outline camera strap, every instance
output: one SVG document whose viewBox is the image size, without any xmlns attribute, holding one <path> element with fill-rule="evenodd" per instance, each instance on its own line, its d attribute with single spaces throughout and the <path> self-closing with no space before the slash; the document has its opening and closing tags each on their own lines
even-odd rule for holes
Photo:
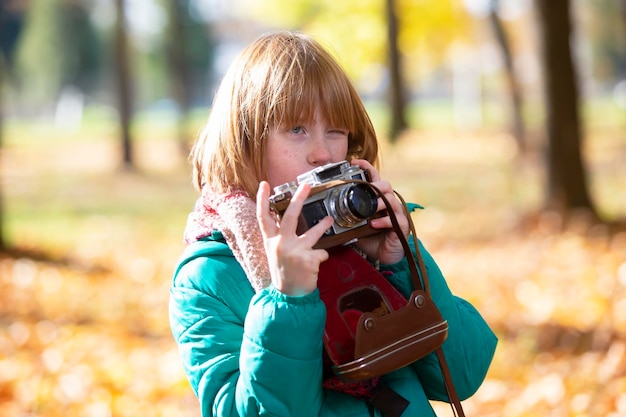
<svg viewBox="0 0 626 417">
<path fill-rule="evenodd" d="M 395 194 L 401 202 L 406 217 L 409 225 L 410 235 L 413 240 L 415 251 L 415 257 L 413 257 L 407 240 L 402 232 L 398 221 L 388 201 L 381 191 L 374 186 L 368 183 L 377 193 L 386 206 L 395 231 L 403 246 L 409 265 L 414 285 L 414 288 L 420 288 L 420 276 L 417 272 L 417 265 L 420 271 L 423 284 L 423 289 L 430 298 L 431 296 L 427 270 L 419 248 L 416 231 L 415 227 L 405 201 L 403 197 L 398 192 L 394 190 Z M 452 379 L 445 355 L 441 346 L 438 346 L 435 350 L 440 366 L 442 372 L 444 384 L 448 395 L 453 414 L 458 417 L 465 417 L 461 402 Z"/>
<path fill-rule="evenodd" d="M 413 257 L 407 240 L 402 232 L 397 219 L 388 201 L 381 191 L 374 186 L 368 183 L 377 193 L 386 206 L 395 231 L 403 246 L 409 265 L 415 289 L 419 287 L 420 281 L 416 266 L 419 266 L 424 290 L 429 297 L 431 296 L 427 270 L 419 248 L 416 231 L 415 227 L 405 201 L 403 197 L 398 192 L 394 190 L 395 194 L 401 202 L 406 217 L 409 225 L 410 235 L 413 240 L 415 251 L 415 257 Z M 458 417 L 465 417 L 461 402 L 455 387 L 442 347 L 438 346 L 435 350 L 441 369 L 444 383 L 449 399 L 453 414 Z"/>
<path fill-rule="evenodd" d="M 401 202 L 408 222 L 415 249 L 415 257 L 387 199 L 380 190 L 369 182 L 358 180 L 347 180 L 341 182 L 366 184 L 373 189 L 385 205 L 394 229 L 404 249 L 415 290 L 408 301 L 366 260 L 352 249 L 344 247 L 330 250 L 331 259 L 321 264 L 318 284 L 322 298 L 327 306 L 328 319 L 324 334 L 326 351 L 336 365 L 335 372 L 347 380 L 365 378 L 372 375 L 360 371 L 377 361 L 381 363 L 395 358 L 395 368 L 405 361 L 419 349 L 422 356 L 435 350 L 441 369 L 444 383 L 454 415 L 458 417 L 465 416 L 441 345 L 447 334 L 447 324 L 432 301 L 427 271 L 419 247 L 414 225 L 404 199 L 394 191 Z M 424 325 L 428 327 L 415 328 L 399 336 L 404 340 L 399 348 L 396 343 L 381 344 L 380 337 L 367 340 L 367 325 L 377 326 L 375 330 L 385 329 L 381 334 L 388 339 L 397 340 L 393 329 L 399 328 L 391 319 L 398 320 L 404 325 L 410 322 L 417 326 Z M 365 289 L 368 285 L 357 285 L 369 280 L 369 288 L 377 288 L 383 296 L 372 294 Z M 350 306 L 357 306 L 356 310 L 366 313 L 350 318 Z M 352 328 L 348 331 L 339 328 L 349 323 Z M 403 411 L 398 410 L 394 414 L 399 416 Z M 386 305 L 380 303 L 380 299 L 385 299 Z M 366 351 L 365 356 L 360 355 L 360 351 Z M 372 369 L 375 376 L 379 369 Z M 364 263 L 368 264 L 369 268 L 363 267 Z"/>
</svg>

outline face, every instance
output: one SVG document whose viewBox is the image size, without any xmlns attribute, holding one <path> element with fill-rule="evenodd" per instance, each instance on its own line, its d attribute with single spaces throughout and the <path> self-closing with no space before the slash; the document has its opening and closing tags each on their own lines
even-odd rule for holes
<svg viewBox="0 0 626 417">
<path fill-rule="evenodd" d="M 282 125 L 274 128 L 270 134 L 267 145 L 268 181 L 272 188 L 288 182 L 295 181 L 297 176 L 314 168 L 330 163 L 339 162 L 346 159 L 348 148 L 348 131 L 345 127 L 331 126 L 324 120 L 319 117 L 315 116 L 313 120 L 303 121 L 294 126 Z"/>
</svg>

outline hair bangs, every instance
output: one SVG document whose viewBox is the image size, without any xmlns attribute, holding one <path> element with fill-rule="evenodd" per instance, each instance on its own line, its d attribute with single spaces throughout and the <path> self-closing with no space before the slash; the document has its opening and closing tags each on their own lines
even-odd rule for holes
<svg viewBox="0 0 626 417">
<path fill-rule="evenodd" d="M 343 77 L 339 77 L 327 76 L 325 82 L 320 84 L 320 96 L 318 100 L 319 107 L 323 117 L 331 126 L 349 129 L 350 133 L 355 133 L 358 128 L 356 120 L 356 109 L 353 100 L 353 96 L 350 87 Z"/>
<path fill-rule="evenodd" d="M 349 80 L 338 66 L 328 57 L 328 61 L 321 58 L 328 56 L 314 51 L 300 50 L 298 55 L 289 57 L 291 61 L 287 71 L 282 74 L 279 91 L 275 91 L 272 108 L 268 115 L 269 119 L 269 124 L 274 126 L 283 125 L 295 126 L 305 120 L 312 120 L 317 117 L 321 117 L 328 123 L 336 127 L 346 128 L 353 133 L 357 127 L 355 109 L 353 103 L 354 99 Z"/>
<path fill-rule="evenodd" d="M 298 33 L 282 31 L 263 36 L 249 46 L 235 59 L 221 83 L 216 94 L 207 124 L 195 143 L 190 156 L 194 169 L 195 183 L 199 189 L 205 184 L 222 192 L 243 189 L 254 199 L 260 181 L 267 177 L 267 140 L 272 130 L 281 127 L 292 128 L 316 119 L 338 129 L 349 130 L 347 159 L 357 158 L 366 159 L 377 167 L 378 147 L 375 131 L 362 102 L 348 77 L 334 58 L 318 43 L 309 37 Z"/>
</svg>

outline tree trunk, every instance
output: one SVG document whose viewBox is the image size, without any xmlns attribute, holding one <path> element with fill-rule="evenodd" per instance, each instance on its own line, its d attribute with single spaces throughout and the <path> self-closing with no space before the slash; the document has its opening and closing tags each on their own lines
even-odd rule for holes
<svg viewBox="0 0 626 417">
<path fill-rule="evenodd" d="M 23 25 L 24 16 L 28 5 L 24 2 L 12 2 L 4 3 L 0 1 L 0 163 L 4 157 L 3 153 L 4 142 L 5 106 L 4 98 L 5 92 L 13 62 L 14 53 Z M 0 180 L 0 251 L 7 251 L 8 245 L 5 236 L 5 220 L 4 189 Z M 2 167 L 0 164 L 0 173 Z"/>
<path fill-rule="evenodd" d="M 191 87 L 191 76 L 186 39 L 183 23 L 184 15 L 188 6 L 188 1 L 184 0 L 171 0 L 169 5 L 170 35 L 170 39 L 167 44 L 167 59 L 169 68 L 171 75 L 172 94 L 180 109 L 177 126 L 178 130 L 178 143 L 182 154 L 187 158 L 189 151 L 189 147 L 187 129 L 187 116 L 191 107 L 191 98 L 192 94 Z"/>
<path fill-rule="evenodd" d="M 390 79 L 389 96 L 391 111 L 391 117 L 389 131 L 389 137 L 391 142 L 395 142 L 399 134 L 407 128 L 407 124 L 405 115 L 406 101 L 404 94 L 404 84 L 402 74 L 401 56 L 398 46 L 398 21 L 395 9 L 395 0 L 386 0 L 386 9 L 388 36 L 389 81 Z"/>
<path fill-rule="evenodd" d="M 115 65 L 117 88 L 118 105 L 122 150 L 123 163 L 126 168 L 132 168 L 134 164 L 131 139 L 130 126 L 132 115 L 132 96 L 130 74 L 130 66 L 128 48 L 128 35 L 126 21 L 124 13 L 124 0 L 116 0 L 116 4 L 117 20 L 115 30 Z"/>
<path fill-rule="evenodd" d="M 1 174 L 2 160 L 4 157 L 3 147 L 4 121 L 4 82 L 5 84 L 4 69 L 5 65 L 3 60 L 2 51 L 0 51 L 0 172 Z M 2 183 L 0 180 L 0 253 L 7 249 L 4 232 L 5 217 L 4 202 L 4 188 L 2 187 Z"/>
<path fill-rule="evenodd" d="M 500 48 L 504 62 L 508 93 L 511 100 L 511 128 L 512 134 L 516 141 L 519 150 L 523 153 L 526 151 L 525 126 L 523 121 L 521 92 L 515 71 L 509 44 L 508 38 L 498 14 L 500 7 L 500 0 L 491 0 L 490 16 L 490 20 L 496 41 Z"/>
<path fill-rule="evenodd" d="M 589 195 L 586 172 L 582 160 L 582 130 L 579 112 L 579 97 L 574 60 L 572 56 L 570 41 L 573 33 L 569 0 L 534 0 L 537 7 L 541 34 L 541 56 L 544 78 L 545 107 L 547 114 L 547 187 L 546 208 L 566 215 L 576 209 L 586 209 L 595 216 L 596 212 Z"/>
<path fill-rule="evenodd" d="M 621 0 L 620 5 L 621 5 L 620 10 L 621 15 L 622 19 L 622 26 L 625 30 L 626 28 L 626 0 Z M 619 75 L 622 76 L 626 76 L 626 69 L 625 67 L 621 67 L 622 71 L 620 71 Z M 626 38 L 626 30 L 624 33 L 624 37 Z"/>
</svg>

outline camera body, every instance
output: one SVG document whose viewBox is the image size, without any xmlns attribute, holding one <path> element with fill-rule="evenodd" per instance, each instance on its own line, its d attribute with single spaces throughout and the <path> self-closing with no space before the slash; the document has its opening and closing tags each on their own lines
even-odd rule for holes
<svg viewBox="0 0 626 417">
<path fill-rule="evenodd" d="M 307 183 L 312 186 L 310 193 L 304 204 L 298 220 L 297 234 L 303 233 L 328 215 L 334 218 L 334 224 L 327 230 L 314 247 L 319 248 L 328 248 L 353 242 L 359 238 L 371 235 L 380 232 L 369 226 L 369 221 L 376 216 L 378 202 L 378 198 L 373 189 L 366 184 L 351 181 L 355 180 L 371 182 L 369 172 L 357 166 L 352 166 L 346 161 L 331 163 L 299 175 L 296 182 L 291 182 L 283 184 L 274 188 L 274 193 L 270 198 L 270 208 L 281 218 L 299 184 Z"/>
</svg>

